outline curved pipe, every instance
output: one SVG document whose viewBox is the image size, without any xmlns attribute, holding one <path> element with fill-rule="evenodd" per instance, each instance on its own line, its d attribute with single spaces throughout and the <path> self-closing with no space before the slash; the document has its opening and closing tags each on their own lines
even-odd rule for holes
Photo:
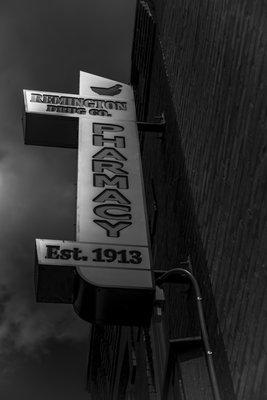
<svg viewBox="0 0 267 400">
<path fill-rule="evenodd" d="M 162 285 L 172 275 L 179 275 L 183 277 L 187 277 L 191 282 L 194 288 L 197 304 L 199 318 L 202 336 L 203 341 L 204 345 L 206 359 L 207 361 L 208 371 L 210 376 L 214 398 L 216 400 L 222 400 L 220 395 L 216 376 L 214 367 L 212 350 L 210 349 L 209 339 L 206 326 L 202 303 L 202 298 L 199 286 L 197 281 L 193 274 L 187 270 L 182 268 L 174 268 L 163 273 L 159 278 L 156 279 L 156 285 Z"/>
</svg>

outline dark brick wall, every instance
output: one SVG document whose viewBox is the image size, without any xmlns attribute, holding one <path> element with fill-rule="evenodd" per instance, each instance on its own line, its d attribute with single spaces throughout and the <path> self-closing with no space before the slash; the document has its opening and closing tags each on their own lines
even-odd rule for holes
<svg viewBox="0 0 267 400">
<path fill-rule="evenodd" d="M 112 394 L 115 382 L 118 354 L 121 338 L 121 328 L 116 326 L 106 326 L 94 324 L 91 329 L 91 337 L 88 372 L 87 371 L 88 379 L 87 378 L 88 386 L 88 390 L 94 400 L 112 400 Z"/>
<path fill-rule="evenodd" d="M 135 90 L 139 120 L 152 120 L 164 111 L 167 127 L 162 139 L 155 133 L 144 133 L 140 135 L 154 267 L 168 270 L 190 254 L 194 273 L 200 284 L 220 389 L 223 400 L 264 400 L 267 396 L 266 355 L 266 342 L 267 308 L 265 259 L 266 211 L 264 207 L 266 180 L 264 165 L 266 158 L 266 143 L 264 139 L 266 130 L 264 86 L 264 48 L 266 41 L 264 34 L 264 17 L 267 11 L 260 0 L 201 0 L 152 0 L 138 2 L 132 61 L 132 80 Z M 122 391 L 128 378 L 118 373 L 118 352 L 125 340 L 128 330 L 112 327 L 95 326 L 89 364 L 90 390 L 94 399 L 110 400 L 113 393 Z M 198 334 L 199 328 L 191 292 L 180 293 L 176 287 L 165 286 L 166 300 L 164 319 L 167 337 L 172 338 Z M 186 393 L 189 399 L 210 400 L 212 396 L 202 373 L 202 363 L 183 363 L 180 358 Z M 137 367 L 137 380 L 145 379 L 141 387 L 146 388 L 149 381 L 146 377 L 149 364 L 153 375 L 153 366 L 145 359 Z M 136 344 L 136 354 L 145 355 L 145 346 Z M 147 397 L 147 390 L 142 389 L 142 396 Z M 122 387 L 118 390 L 118 379 Z"/>
<path fill-rule="evenodd" d="M 153 50 L 153 59 L 149 75 L 147 118 L 151 119 L 164 110 L 168 126 L 162 141 L 147 133 L 141 138 L 144 173 L 155 266 L 161 268 L 169 268 L 185 257 L 191 255 L 194 272 L 200 282 L 205 298 L 205 310 L 211 336 L 216 352 L 217 369 L 224 400 L 233 398 L 228 374 L 225 370 L 225 353 L 220 330 L 224 340 L 237 400 L 263 400 L 266 395 L 266 323 L 266 270 L 264 265 L 266 229 L 266 210 L 264 206 L 266 182 L 264 171 L 264 163 L 266 159 L 266 143 L 264 139 L 266 132 L 264 85 L 264 19 L 266 12 L 263 1 L 236 0 L 232 1 L 154 0 L 151 5 L 157 24 L 157 33 Z M 175 290 L 170 288 L 167 305 L 169 331 L 170 335 L 184 334 L 192 331 L 194 315 L 183 315 L 185 307 L 177 307 L 177 299 L 183 304 Z M 141 50 L 140 43 L 134 43 L 133 58 L 133 68 L 142 76 L 148 65 L 136 65 L 136 53 Z M 216 308 L 220 322 L 217 326 Z M 136 82 L 136 91 L 141 90 Z"/>
</svg>

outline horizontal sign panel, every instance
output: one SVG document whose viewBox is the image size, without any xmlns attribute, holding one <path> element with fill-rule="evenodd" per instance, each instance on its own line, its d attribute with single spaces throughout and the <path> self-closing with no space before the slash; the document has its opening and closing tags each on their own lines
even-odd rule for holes
<svg viewBox="0 0 267 400">
<path fill-rule="evenodd" d="M 38 264 L 45 265 L 72 266 L 107 268 L 141 269 L 149 269 L 149 256 L 147 248 L 135 246 L 120 246 L 114 245 L 110 246 L 97 243 L 89 243 L 68 241 L 56 240 L 36 239 L 36 245 L 38 261 Z"/>
<path fill-rule="evenodd" d="M 47 92 L 32 90 L 24 90 L 25 109 L 27 113 L 34 113 L 59 116 L 86 118 L 104 118 L 109 119 L 113 118 L 117 120 L 135 120 L 135 105 L 133 100 L 103 96 L 93 97 L 86 95 L 69 94 L 61 93 Z"/>
</svg>

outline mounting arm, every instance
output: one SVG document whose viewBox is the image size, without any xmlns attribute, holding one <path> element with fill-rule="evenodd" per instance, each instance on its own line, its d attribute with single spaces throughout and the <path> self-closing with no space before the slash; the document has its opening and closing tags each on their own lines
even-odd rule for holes
<svg viewBox="0 0 267 400">
<path fill-rule="evenodd" d="M 184 283 L 189 280 L 193 287 L 197 304 L 200 326 L 207 364 L 209 374 L 211 382 L 213 392 L 215 400 L 221 400 L 216 376 L 214 367 L 212 350 L 210 349 L 209 339 L 206 326 L 202 303 L 202 298 L 199 286 L 197 281 L 193 274 L 187 270 L 182 268 L 174 268 L 167 271 L 158 270 L 154 270 L 155 276 L 156 285 L 160 286 L 164 283 Z"/>
</svg>

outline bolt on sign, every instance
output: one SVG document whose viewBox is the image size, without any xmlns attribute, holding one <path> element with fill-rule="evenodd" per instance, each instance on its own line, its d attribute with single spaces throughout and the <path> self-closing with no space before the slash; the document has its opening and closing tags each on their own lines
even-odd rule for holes
<svg viewBox="0 0 267 400">
<path fill-rule="evenodd" d="M 130 325 L 149 324 L 154 296 L 154 287 L 151 270 L 139 144 L 133 91 L 131 86 L 84 72 L 80 72 L 80 95 L 24 90 L 25 111 L 24 130 L 26 144 L 78 148 L 77 222 L 76 241 L 36 239 L 36 301 L 51 302 L 72 303 L 79 316 L 87 321 Z"/>
</svg>

